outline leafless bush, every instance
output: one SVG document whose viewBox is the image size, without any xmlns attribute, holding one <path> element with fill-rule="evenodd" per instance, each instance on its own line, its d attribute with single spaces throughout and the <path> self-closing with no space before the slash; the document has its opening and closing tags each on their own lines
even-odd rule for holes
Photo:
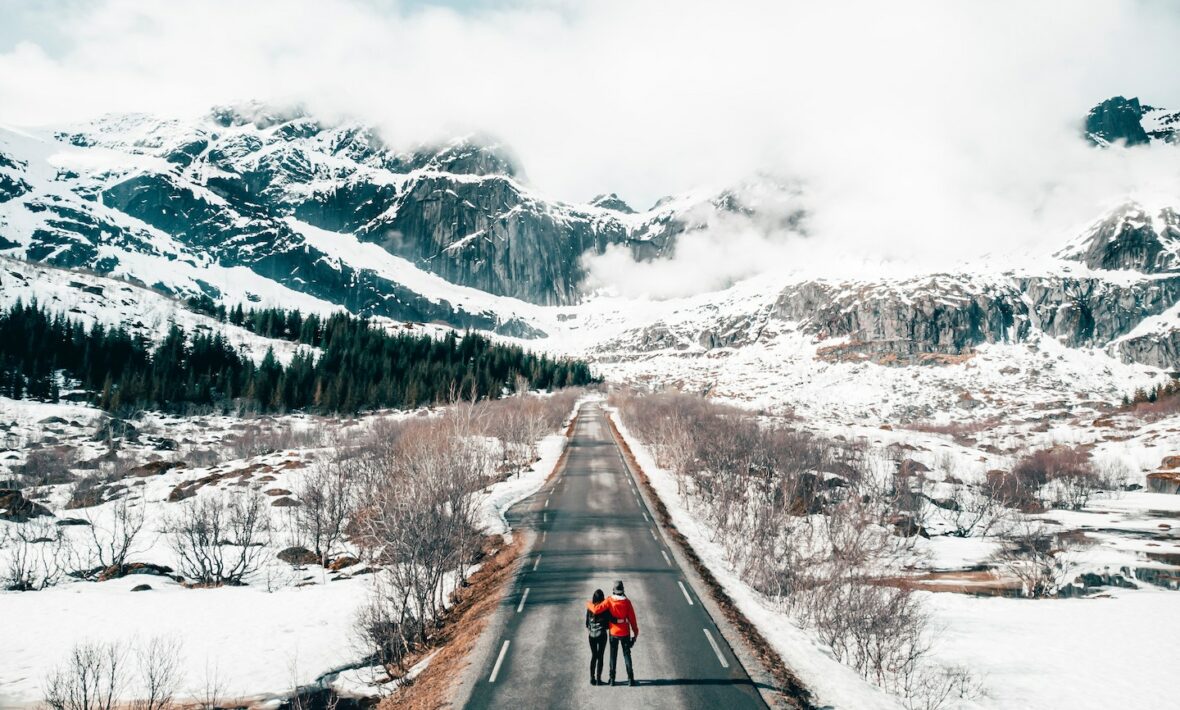
<svg viewBox="0 0 1180 710">
<path fill-rule="evenodd" d="M 288 449 L 305 448 L 318 448 L 325 443 L 325 432 L 322 427 L 311 425 L 303 426 L 297 421 L 266 418 L 240 425 L 236 433 L 226 437 L 225 446 L 230 457 L 236 459 L 253 457 Z"/>
<path fill-rule="evenodd" d="M 916 598 L 910 591 L 869 584 L 867 570 L 877 569 L 911 544 L 891 531 L 900 515 L 913 522 L 925 501 L 917 481 L 890 475 L 898 466 L 865 447 L 794 431 L 780 424 L 764 422 L 745 412 L 682 394 L 612 397 L 630 431 L 652 447 L 662 467 L 677 467 L 679 489 L 695 512 L 705 517 L 741 576 L 759 591 L 783 599 L 801 621 L 815 629 L 838 657 L 881 686 L 897 687 L 918 668 L 928 649 L 928 621 Z"/>
<path fill-rule="evenodd" d="M 199 692 L 195 699 L 198 710 L 219 710 L 222 705 L 226 691 L 226 681 L 218 664 L 207 660 L 205 666 L 204 679 Z"/>
<path fill-rule="evenodd" d="M 4 560 L 0 571 L 0 581 L 5 589 L 16 591 L 34 591 L 44 589 L 57 583 L 68 569 L 71 552 L 69 540 L 61 528 L 49 522 L 38 520 L 31 520 L 23 524 L 7 525 L 0 524 L 0 559 Z"/>
<path fill-rule="evenodd" d="M 465 428 L 471 421 L 457 416 L 438 420 L 406 424 L 401 431 L 396 446 L 375 454 L 384 457 L 371 459 L 363 498 L 367 504 L 357 515 L 358 540 L 368 555 L 388 569 L 387 584 L 378 587 L 373 605 L 362 615 L 361 626 L 376 634 L 397 633 L 396 641 L 371 644 L 378 655 L 390 656 L 392 644 L 400 643 L 403 650 L 411 643 L 426 641 L 427 630 L 437 623 L 445 602 L 447 572 L 456 571 L 461 580 L 479 545 L 473 492 L 479 489 L 487 466 L 485 451 L 473 438 L 475 432 Z"/>
<path fill-rule="evenodd" d="M 53 710 L 115 710 L 120 704 L 121 696 L 126 684 L 126 649 L 121 643 L 82 643 L 74 646 L 65 662 L 51 673 L 46 680 L 44 698 L 45 704 Z"/>
<path fill-rule="evenodd" d="M 145 518 L 143 505 L 134 506 L 128 498 L 122 498 L 113 505 L 109 517 L 88 514 L 87 539 L 88 567 L 101 569 L 122 568 L 126 563 L 129 555 L 133 553 L 135 542 L 143 529 Z"/>
<path fill-rule="evenodd" d="M 905 678 L 901 690 L 907 710 L 941 710 L 956 701 L 974 701 L 985 697 L 981 682 L 967 666 L 931 666 L 923 665 Z"/>
<path fill-rule="evenodd" d="M 956 537 L 986 536 L 1005 519 L 1007 511 L 1001 502 L 996 480 L 988 477 L 981 485 L 953 484 L 952 494 L 942 505 L 943 510 L 942 517 L 950 523 L 951 529 L 949 534 Z"/>
<path fill-rule="evenodd" d="M 1080 509 L 1085 506 L 1099 485 L 1099 480 L 1087 453 L 1076 447 L 1056 446 L 1028 453 L 1017 460 L 1010 473 L 1008 484 L 1015 506 L 1027 510 L 1032 509 L 1029 498 L 1034 498 L 1043 505 Z"/>
<path fill-rule="evenodd" d="M 855 668 L 866 678 L 885 688 L 914 673 L 929 647 L 926 637 L 928 618 L 911 591 L 862 583 L 845 579 L 806 591 L 802 609 L 804 618 L 839 660 Z"/>
<path fill-rule="evenodd" d="M 180 570 L 186 577 L 203 584 L 241 584 L 245 576 L 254 572 L 265 559 L 267 538 L 270 531 L 269 513 L 265 502 L 259 494 L 242 492 L 231 496 L 200 495 L 181 504 L 180 512 L 167 523 L 172 548 L 177 556 Z"/>
<path fill-rule="evenodd" d="M 342 538 L 346 523 L 351 516 L 355 503 L 354 491 L 356 483 L 345 451 L 336 447 L 329 462 L 312 467 L 297 488 L 296 495 L 302 505 L 291 509 L 296 531 L 302 542 L 318 556 L 320 565 L 327 566 L 334 547 Z"/>
<path fill-rule="evenodd" d="M 28 451 L 25 462 L 12 470 L 18 477 L 22 485 L 31 487 L 57 484 L 69 482 L 73 478 L 69 470 L 77 465 L 77 452 L 71 447 L 56 446 L 52 447 L 35 448 Z"/>
<path fill-rule="evenodd" d="M 174 704 L 174 696 L 182 680 L 181 645 L 178 639 L 173 638 L 155 637 L 136 649 L 137 669 L 144 695 L 131 703 L 132 710 L 169 710 Z"/>
<path fill-rule="evenodd" d="M 1040 598 L 1056 594 L 1066 583 L 1070 571 L 1071 555 L 1074 545 L 1064 538 L 1054 535 L 1045 524 L 1035 520 L 1025 518 L 1015 523 L 1004 534 L 1004 547 L 994 557 L 994 561 L 1003 569 L 1020 581 L 1024 597 Z"/>
</svg>

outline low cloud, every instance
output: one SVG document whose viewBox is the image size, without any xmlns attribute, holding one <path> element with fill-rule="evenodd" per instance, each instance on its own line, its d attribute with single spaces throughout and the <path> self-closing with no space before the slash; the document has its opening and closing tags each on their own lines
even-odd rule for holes
<svg viewBox="0 0 1180 710">
<path fill-rule="evenodd" d="M 48 28 L 30 27 L 26 39 L 0 55 L 0 121 L 27 125 L 79 120 L 106 111 L 201 112 L 210 105 L 252 98 L 304 102 L 317 113 L 358 115 L 379 124 L 393 141 L 410 142 L 475 131 L 497 135 L 519 155 L 536 190 L 575 202 L 603 192 L 617 192 L 638 207 L 694 187 L 722 189 L 762 171 L 788 176 L 808 186 L 808 236 L 725 220 L 682 242 L 672 263 L 634 264 L 615 251 L 590 265 L 598 285 L 680 295 L 808 261 L 833 270 L 849 263 L 946 264 L 987 253 L 1051 249 L 1113 202 L 1130 195 L 1180 196 L 1180 157 L 1171 146 L 1098 152 L 1078 139 L 1078 123 L 1092 104 L 1114 94 L 1139 95 L 1145 102 L 1180 109 L 1180 87 L 1173 78 L 1180 59 L 1180 10 L 1165 0 L 1080 0 L 961 2 L 953 0 L 812 2 L 603 0 L 587 3 L 553 0 L 483 3 L 468 14 L 415 2 L 283 0 L 146 3 L 129 0 L 69 1 L 48 42 Z"/>
</svg>

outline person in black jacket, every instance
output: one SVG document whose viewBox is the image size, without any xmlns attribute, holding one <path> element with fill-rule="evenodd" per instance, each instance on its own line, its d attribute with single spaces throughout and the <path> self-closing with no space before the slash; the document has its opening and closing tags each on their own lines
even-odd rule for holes
<svg viewBox="0 0 1180 710">
<path fill-rule="evenodd" d="M 585 616 L 585 623 L 588 633 L 591 652 L 590 671 L 590 685 L 604 685 L 601 678 L 603 669 L 604 654 L 608 638 L 607 634 L 610 617 L 609 610 L 594 614 L 587 609 Z M 592 597 L 592 603 L 599 604 L 604 601 L 605 595 L 601 589 L 596 589 Z"/>
</svg>

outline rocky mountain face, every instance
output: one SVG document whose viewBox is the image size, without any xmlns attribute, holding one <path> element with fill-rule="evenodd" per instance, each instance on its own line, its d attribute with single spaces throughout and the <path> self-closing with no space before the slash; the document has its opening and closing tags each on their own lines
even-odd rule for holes
<svg viewBox="0 0 1180 710">
<path fill-rule="evenodd" d="M 1180 124 L 1180 113 L 1141 104 L 1138 98 L 1126 99 L 1120 95 L 1102 102 L 1089 111 L 1084 123 L 1084 132 L 1088 140 L 1096 145 L 1105 146 L 1121 141 L 1130 146 L 1145 144 L 1155 141 L 1175 142 Z"/>
<path fill-rule="evenodd" d="M 666 319 L 630 331 L 600 346 L 599 352 L 670 350 L 686 352 L 755 346 L 765 334 L 781 332 L 775 323 L 810 335 L 823 344 L 817 356 L 832 361 L 869 361 L 899 365 L 952 361 L 986 343 L 1030 343 L 1046 335 L 1071 348 L 1102 348 L 1122 360 L 1180 371 L 1180 306 L 1180 234 L 1172 208 L 1152 212 L 1136 203 L 1117 208 L 1040 268 L 986 273 L 941 273 L 901 280 L 858 281 L 802 280 L 779 291 L 766 308 L 750 307 L 747 313 L 674 323 Z"/>
<path fill-rule="evenodd" d="M 581 299 L 582 254 L 603 252 L 610 244 L 627 246 L 637 258 L 654 258 L 671 249 L 676 235 L 690 226 L 680 213 L 690 206 L 678 201 L 638 214 L 613 194 L 580 206 L 547 199 L 526 186 L 514 156 L 494 142 L 468 138 L 406 151 L 388 146 L 373 127 L 351 123 L 325 124 L 299 110 L 281 111 L 258 105 L 216 109 L 199 121 L 185 122 L 140 115 L 114 116 L 42 135 L 0 130 L 0 254 L 123 275 L 169 290 L 169 283 L 155 281 L 150 257 L 227 268 L 243 267 L 282 286 L 355 311 L 409 320 L 437 320 L 464 327 L 496 327 L 498 318 L 406 286 L 405 280 L 357 255 L 368 244 L 453 284 L 540 305 L 569 305 Z M 224 289 L 206 282 L 199 289 L 218 299 Z"/>
</svg>

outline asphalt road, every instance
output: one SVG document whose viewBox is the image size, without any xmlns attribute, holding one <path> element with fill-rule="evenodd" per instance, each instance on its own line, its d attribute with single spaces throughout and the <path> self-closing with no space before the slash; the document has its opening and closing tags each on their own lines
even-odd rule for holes
<svg viewBox="0 0 1180 710">
<path fill-rule="evenodd" d="M 532 528 L 537 536 L 531 552 L 486 634 L 483 657 L 467 703 L 468 708 L 592 708 L 633 707 L 656 708 L 765 708 L 763 701 L 676 562 L 637 491 L 600 408 L 593 403 L 583 407 L 568 452 L 565 469 L 534 496 L 513 508 L 508 517 L 516 528 Z M 622 579 L 636 610 L 640 636 L 632 654 L 639 687 L 598 687 L 589 685 L 589 648 L 584 626 L 584 605 L 597 587 L 609 594 L 615 579 Z M 617 679 L 627 678 L 620 649 Z M 604 677 L 609 676 L 609 647 Z"/>
</svg>

